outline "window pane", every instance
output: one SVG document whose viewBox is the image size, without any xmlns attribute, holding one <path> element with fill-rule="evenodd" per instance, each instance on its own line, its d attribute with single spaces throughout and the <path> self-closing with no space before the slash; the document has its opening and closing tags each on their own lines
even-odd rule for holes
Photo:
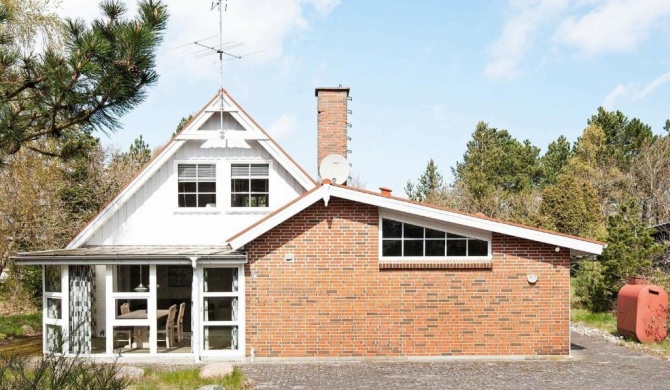
<svg viewBox="0 0 670 390">
<path fill-rule="evenodd" d="M 249 180 L 247 179 L 232 179 L 231 182 L 231 192 L 249 192 Z"/>
<path fill-rule="evenodd" d="M 402 246 L 400 240 L 383 240 L 382 249 L 382 256 L 386 257 L 389 256 L 401 256 L 401 250 Z"/>
<path fill-rule="evenodd" d="M 231 206 L 234 207 L 248 207 L 249 203 L 249 195 L 247 194 L 235 194 L 231 195 Z"/>
<path fill-rule="evenodd" d="M 423 248 L 424 240 L 404 240 L 404 249 L 403 256 L 423 256 Z"/>
<path fill-rule="evenodd" d="M 250 202 L 249 207 L 268 207 L 268 195 L 264 194 L 252 194 L 250 198 Z"/>
<path fill-rule="evenodd" d="M 181 192 L 187 192 L 192 193 L 196 192 L 196 183 L 194 182 L 181 182 L 179 183 L 178 184 L 178 191 Z"/>
<path fill-rule="evenodd" d="M 195 181 L 197 176 L 196 173 L 197 169 L 195 164 L 178 164 L 178 181 Z"/>
<path fill-rule="evenodd" d="M 466 240 L 456 239 L 458 240 L 447 240 L 447 256 L 466 256 Z"/>
<path fill-rule="evenodd" d="M 179 197 L 179 207 L 195 207 L 197 206 L 196 199 L 196 195 L 194 194 L 180 194 Z"/>
<path fill-rule="evenodd" d="M 426 238 L 445 238 L 446 233 L 442 231 L 435 230 L 427 228 L 425 230 Z"/>
<path fill-rule="evenodd" d="M 404 223 L 404 238 L 423 238 L 424 236 L 424 228 L 419 226 L 406 223 Z"/>
<path fill-rule="evenodd" d="M 383 219 L 382 224 L 382 234 L 383 238 L 402 238 L 402 223 L 397 221 L 387 219 Z"/>
<path fill-rule="evenodd" d="M 45 268 L 45 273 L 44 277 L 45 279 L 45 291 L 50 292 L 61 292 L 61 266 L 51 266 L 47 265 Z"/>
<path fill-rule="evenodd" d="M 199 183 L 198 184 L 198 191 L 201 192 L 216 192 L 216 183 L 214 182 L 201 182 Z"/>
<path fill-rule="evenodd" d="M 268 191 L 269 185 L 268 187 L 269 180 L 267 179 L 252 179 L 251 182 L 251 191 L 254 192 L 268 192 Z"/>
<path fill-rule="evenodd" d="M 199 180 L 210 180 L 214 179 L 215 181 L 216 173 L 216 166 L 212 164 L 202 164 L 198 165 L 198 176 Z"/>
<path fill-rule="evenodd" d="M 204 326 L 204 350 L 237 350 L 237 337 L 238 331 L 237 327 L 223 326 Z"/>
<path fill-rule="evenodd" d="M 233 292 L 237 291 L 237 268 L 206 268 L 204 271 L 204 292 Z"/>
<path fill-rule="evenodd" d="M 216 207 L 216 195 L 214 194 L 202 194 L 198 195 L 198 207 Z"/>
<path fill-rule="evenodd" d="M 467 237 L 459 235 L 458 235 L 451 233 L 447 233 L 447 238 L 463 239 Z"/>
<path fill-rule="evenodd" d="M 426 256 L 438 256 L 445 257 L 445 249 L 446 245 L 444 240 L 426 240 Z"/>
<path fill-rule="evenodd" d="M 468 241 L 468 256 L 488 256 L 488 242 L 482 240 L 470 239 Z"/>
<path fill-rule="evenodd" d="M 249 164 L 235 164 L 231 165 L 231 176 L 235 177 L 240 176 L 248 177 L 249 175 Z"/>
<path fill-rule="evenodd" d="M 269 172 L 269 165 L 267 164 L 252 164 L 250 167 L 250 176 L 258 177 L 261 176 L 268 176 Z"/>
<path fill-rule="evenodd" d="M 204 317 L 204 321 L 236 321 L 238 300 L 236 297 L 208 297 L 203 299 Z"/>
<path fill-rule="evenodd" d="M 46 307 L 47 305 L 47 318 L 54 319 L 60 319 L 62 318 L 61 301 L 62 300 L 58 299 L 47 298 Z"/>
</svg>

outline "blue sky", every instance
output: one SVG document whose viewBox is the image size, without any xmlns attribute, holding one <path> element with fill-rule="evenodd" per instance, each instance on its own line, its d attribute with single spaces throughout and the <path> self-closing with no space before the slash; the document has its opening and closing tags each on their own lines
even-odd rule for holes
<svg viewBox="0 0 670 390">
<path fill-rule="evenodd" d="M 670 113 L 670 0 L 571 0 L 452 1 L 302 0 L 223 0 L 229 7 L 224 16 L 224 40 L 244 42 L 245 46 L 234 51 L 241 54 L 263 50 L 260 54 L 225 63 L 224 88 L 309 172 L 316 177 L 316 110 L 314 87 L 343 85 L 351 88 L 350 144 L 352 169 L 372 191 L 385 185 L 401 196 L 407 179 L 415 181 L 433 157 L 446 179 L 451 180 L 450 168 L 461 159 L 478 120 L 509 131 L 517 140 L 527 139 L 543 149 L 561 134 L 575 141 L 599 106 L 623 111 L 628 117 L 638 117 L 659 133 Z M 195 47 L 177 47 L 218 33 L 218 13 L 210 10 L 211 1 L 199 0 L 166 0 L 172 15 L 165 40 L 158 54 L 159 83 L 149 91 L 148 100 L 122 119 L 124 128 L 103 141 L 125 149 L 141 134 L 154 149 L 167 141 L 181 118 L 197 111 L 215 94 L 219 84 L 218 65 L 213 58 L 194 58 Z M 89 0 L 62 0 L 62 13 L 87 19 L 97 14 L 95 3 Z M 126 2 L 132 11 L 135 2 Z"/>
</svg>

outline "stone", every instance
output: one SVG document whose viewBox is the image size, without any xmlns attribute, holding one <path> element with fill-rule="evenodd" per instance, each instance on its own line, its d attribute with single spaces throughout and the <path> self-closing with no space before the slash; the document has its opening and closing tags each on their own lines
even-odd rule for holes
<svg viewBox="0 0 670 390">
<path fill-rule="evenodd" d="M 138 367 L 130 366 L 121 366 L 116 375 L 117 377 L 130 379 L 134 380 L 141 379 L 144 375 L 144 369 Z"/>
<path fill-rule="evenodd" d="M 198 388 L 197 390 L 226 390 L 223 386 L 214 384 L 210 384 L 212 385 L 206 385 Z"/>
<path fill-rule="evenodd" d="M 233 373 L 233 368 L 232 364 L 224 362 L 218 362 L 216 363 L 211 363 L 206 365 L 201 368 L 199 375 L 200 379 L 205 379 L 220 378 L 225 377 Z"/>
<path fill-rule="evenodd" d="M 35 330 L 29 325 L 23 325 L 21 328 L 24 335 L 29 336 L 31 336 L 35 334 Z"/>
</svg>

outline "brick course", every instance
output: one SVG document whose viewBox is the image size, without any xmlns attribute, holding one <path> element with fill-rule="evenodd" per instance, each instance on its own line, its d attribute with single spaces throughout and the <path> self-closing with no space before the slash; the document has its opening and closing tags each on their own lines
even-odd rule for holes
<svg viewBox="0 0 670 390">
<path fill-rule="evenodd" d="M 247 357 L 253 347 L 257 357 L 449 356 L 453 355 L 569 355 L 569 250 L 555 251 L 553 246 L 499 234 L 493 234 L 493 265 L 487 269 L 380 269 L 378 253 L 378 210 L 374 206 L 333 198 L 327 207 L 320 201 L 246 245 L 249 261 L 246 267 L 246 333 Z M 533 287 L 525 279 L 530 272 L 538 275 L 538 282 Z M 287 253 L 295 254 L 295 262 L 284 262 Z"/>
</svg>

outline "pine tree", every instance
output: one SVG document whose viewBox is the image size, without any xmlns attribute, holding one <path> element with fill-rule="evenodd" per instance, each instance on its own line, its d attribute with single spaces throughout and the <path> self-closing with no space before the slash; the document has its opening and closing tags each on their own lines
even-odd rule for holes
<svg viewBox="0 0 670 390">
<path fill-rule="evenodd" d="M 662 253 L 663 249 L 662 245 L 656 243 L 651 235 L 651 230 L 647 228 L 639 216 L 639 211 L 635 201 L 629 201 L 621 206 L 618 213 L 608 218 L 607 235 L 607 245 L 599 259 L 606 268 L 605 277 L 611 292 L 616 293 L 628 277 L 641 274 L 651 266 L 653 260 Z"/>
<path fill-rule="evenodd" d="M 440 204 L 439 199 L 441 198 L 444 191 L 444 183 L 443 176 L 438 172 L 438 168 L 433 159 L 430 159 L 424 172 L 419 178 L 417 183 L 415 184 L 410 181 L 408 181 L 405 188 L 405 192 L 409 199 L 416 201 L 436 204 Z"/>
<path fill-rule="evenodd" d="M 88 26 L 81 20 L 64 19 L 63 49 L 49 46 L 40 54 L 31 53 L 23 54 L 11 35 L 5 34 L 0 37 L 0 159 L 17 152 L 24 147 L 46 154 L 66 157 L 77 147 L 62 147 L 57 151 L 40 149 L 39 139 L 50 138 L 65 142 L 78 137 L 63 137 L 69 132 L 90 134 L 95 131 L 112 132 L 118 129 L 120 117 L 138 105 L 146 98 L 147 88 L 159 79 L 155 69 L 155 52 L 162 39 L 168 16 L 166 6 L 159 0 L 144 0 L 139 2 L 138 15 L 132 20 L 124 18 L 126 6 L 118 0 L 104 0 L 100 6 L 105 18 L 97 19 Z M 0 31 L 11 31 L 12 15 L 8 8 L 0 7 Z"/>
</svg>

